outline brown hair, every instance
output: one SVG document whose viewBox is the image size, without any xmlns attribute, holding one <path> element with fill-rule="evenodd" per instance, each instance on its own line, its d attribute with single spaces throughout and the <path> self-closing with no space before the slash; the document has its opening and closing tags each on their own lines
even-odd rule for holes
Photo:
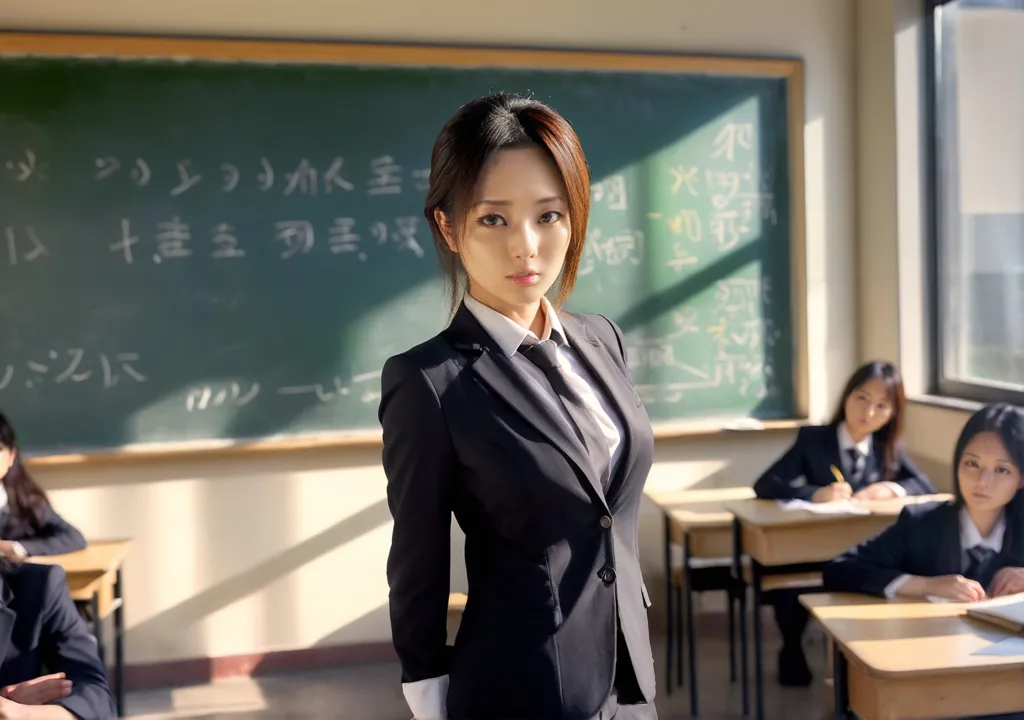
<svg viewBox="0 0 1024 720">
<path fill-rule="evenodd" d="M 888 422 L 873 435 L 883 442 L 884 449 L 883 466 L 883 480 L 890 481 L 897 465 L 897 453 L 902 436 L 905 404 L 905 393 L 900 373 L 894 364 L 886 361 L 872 361 L 862 366 L 855 371 L 847 382 L 832 420 L 834 426 L 845 420 L 845 406 L 847 398 L 868 381 L 878 377 L 885 385 L 892 408 L 892 413 Z"/>
<path fill-rule="evenodd" d="M 544 149 L 556 166 L 566 190 L 570 224 L 570 240 L 554 302 L 557 307 L 564 302 L 574 287 L 586 235 L 590 201 L 590 174 L 580 142 L 570 123 L 550 107 L 538 101 L 511 93 L 501 92 L 472 100 L 461 107 L 442 129 L 433 146 L 424 212 L 431 231 L 444 274 L 452 312 L 457 308 L 463 288 L 463 271 L 457 255 L 449 246 L 435 216 L 435 210 L 441 210 L 450 225 L 456 245 L 467 214 L 472 205 L 480 178 L 489 159 L 499 150 L 532 147 Z"/>
</svg>

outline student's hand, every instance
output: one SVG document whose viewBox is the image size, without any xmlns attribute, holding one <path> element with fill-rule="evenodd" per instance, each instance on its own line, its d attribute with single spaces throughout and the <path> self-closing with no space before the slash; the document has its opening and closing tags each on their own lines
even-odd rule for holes
<svg viewBox="0 0 1024 720">
<path fill-rule="evenodd" d="M 878 483 L 873 483 L 863 488 L 853 495 L 853 499 L 870 500 L 883 500 L 896 498 L 897 494 L 889 483 L 883 482 Z"/>
<path fill-rule="evenodd" d="M 851 486 L 847 483 L 841 483 L 835 482 L 820 488 L 811 496 L 811 502 L 820 503 L 849 499 L 852 494 Z"/>
<path fill-rule="evenodd" d="M 1024 592 L 1024 568 L 1020 567 L 1005 567 L 998 571 L 994 576 L 991 588 L 991 594 L 993 597 L 1014 594 Z"/>
<path fill-rule="evenodd" d="M 19 544 L 8 540 L 0 540 L 0 556 L 12 560 L 21 560 L 25 557 Z"/>
<path fill-rule="evenodd" d="M 16 702 L 0 696 L 0 720 L 27 720 L 28 716 L 28 706 L 20 704 Z"/>
<path fill-rule="evenodd" d="M 958 574 L 933 577 L 927 579 L 925 594 L 941 597 L 954 602 L 973 602 L 985 599 L 986 595 L 983 587 L 977 582 Z"/>
<path fill-rule="evenodd" d="M 0 697 L 5 698 L 24 705 L 40 705 L 49 703 L 62 698 L 67 697 L 71 694 L 72 682 L 66 679 L 65 673 L 56 673 L 35 678 L 24 682 L 6 686 L 0 690 Z"/>
</svg>

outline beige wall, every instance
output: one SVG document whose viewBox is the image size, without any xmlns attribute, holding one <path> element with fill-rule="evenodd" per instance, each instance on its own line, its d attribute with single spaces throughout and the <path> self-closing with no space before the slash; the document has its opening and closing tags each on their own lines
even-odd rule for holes
<svg viewBox="0 0 1024 720">
<path fill-rule="evenodd" d="M 909 406 L 905 435 L 908 449 L 944 490 L 952 490 L 952 478 L 949 466 L 955 441 L 975 403 L 931 397 L 927 395 L 930 372 L 928 316 L 924 297 L 929 280 L 925 263 L 924 180 L 924 97 L 921 83 L 925 82 L 923 18 L 918 0 L 858 0 L 856 29 L 857 185 L 858 257 L 861 359 L 877 356 L 898 360 L 906 377 Z"/>
<path fill-rule="evenodd" d="M 128 658 L 131 663 L 255 652 L 323 644 L 388 640 L 385 569 L 390 529 L 378 452 L 294 452 L 269 458 L 124 464 L 38 472 L 60 510 L 90 537 L 132 536 L 138 541 L 126 567 Z M 806 153 L 807 299 L 808 337 L 806 352 L 810 375 L 810 410 L 816 420 L 825 416 L 857 358 L 857 307 L 855 291 L 854 0 L 635 0 L 625 3 L 596 0 L 524 0 L 508 3 L 452 2 L 342 2 L 321 0 L 263 3 L 220 0 L 137 1 L 126 7 L 111 0 L 81 3 L 70 0 L 0 0 L 0 14 L 6 28 L 184 33 L 533 45 L 797 56 L 806 60 Z M 791 440 L 790 433 L 739 434 L 659 443 L 651 486 L 744 484 Z M 650 504 L 644 507 L 643 554 L 652 592 L 661 584 L 661 524 Z M 455 587 L 464 580 L 456 557 Z"/>
</svg>

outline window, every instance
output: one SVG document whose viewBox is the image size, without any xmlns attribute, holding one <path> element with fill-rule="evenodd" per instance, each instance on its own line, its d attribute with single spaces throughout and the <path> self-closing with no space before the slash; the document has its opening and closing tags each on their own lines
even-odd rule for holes
<svg viewBox="0 0 1024 720">
<path fill-rule="evenodd" d="M 931 66 L 933 82 L 933 207 L 935 286 L 936 386 L 941 394 L 983 401 L 1004 400 L 1024 403 L 1024 0 L 957 0 L 932 3 L 933 35 Z"/>
</svg>

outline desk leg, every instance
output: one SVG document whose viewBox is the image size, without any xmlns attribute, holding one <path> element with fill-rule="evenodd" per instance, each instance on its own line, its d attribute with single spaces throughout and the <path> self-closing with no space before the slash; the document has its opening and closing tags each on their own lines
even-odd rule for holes
<svg viewBox="0 0 1024 720">
<path fill-rule="evenodd" d="M 739 594 L 739 620 L 741 679 L 742 712 L 744 716 L 749 716 L 749 686 L 747 648 L 746 605 L 746 586 L 743 574 L 742 559 L 742 535 L 740 521 L 734 518 L 733 523 L 733 571 Z"/>
<path fill-rule="evenodd" d="M 90 600 L 92 619 L 93 632 L 97 643 L 97 649 L 99 657 L 105 672 L 106 670 L 105 649 L 104 645 L 102 620 L 100 616 L 99 605 L 99 592 L 94 592 Z"/>
<path fill-rule="evenodd" d="M 671 558 L 671 524 L 667 511 L 664 515 L 664 563 L 666 598 L 666 673 L 665 679 L 667 696 L 671 694 L 673 688 L 672 677 L 673 641 L 675 637 L 674 629 L 675 615 L 673 604 L 673 596 Z"/>
<path fill-rule="evenodd" d="M 123 614 L 122 579 L 121 569 L 117 569 L 114 587 L 114 597 L 118 604 L 114 612 L 114 641 L 115 645 L 114 652 L 116 693 L 115 699 L 118 717 L 123 717 L 125 713 L 124 653 L 123 640 L 124 621 Z"/>
<path fill-rule="evenodd" d="M 735 608 L 736 598 L 735 589 L 731 587 L 727 591 L 728 613 L 728 630 L 729 654 L 730 682 L 736 682 L 736 647 Z"/>
<path fill-rule="evenodd" d="M 754 681 L 755 703 L 755 720 L 764 720 L 762 649 L 762 629 L 761 625 L 762 595 L 761 585 L 762 575 L 762 568 L 759 562 L 751 558 L 753 597 L 752 609 L 753 621 L 752 627 L 754 638 Z"/>
<path fill-rule="evenodd" d="M 692 718 L 699 718 L 697 683 L 696 654 L 695 650 L 696 640 L 696 633 L 693 609 L 693 571 L 690 563 L 691 557 L 690 534 L 685 532 L 683 540 L 683 565 L 685 588 L 684 592 L 687 654 L 690 689 L 690 710 Z M 682 667 L 682 656 L 680 655 L 678 666 L 681 673 Z"/>
<path fill-rule="evenodd" d="M 838 647 L 832 641 L 834 703 L 835 707 L 834 716 L 836 720 L 849 720 L 853 717 L 849 710 L 849 701 L 847 667 L 847 662 L 845 657 Z"/>
</svg>

